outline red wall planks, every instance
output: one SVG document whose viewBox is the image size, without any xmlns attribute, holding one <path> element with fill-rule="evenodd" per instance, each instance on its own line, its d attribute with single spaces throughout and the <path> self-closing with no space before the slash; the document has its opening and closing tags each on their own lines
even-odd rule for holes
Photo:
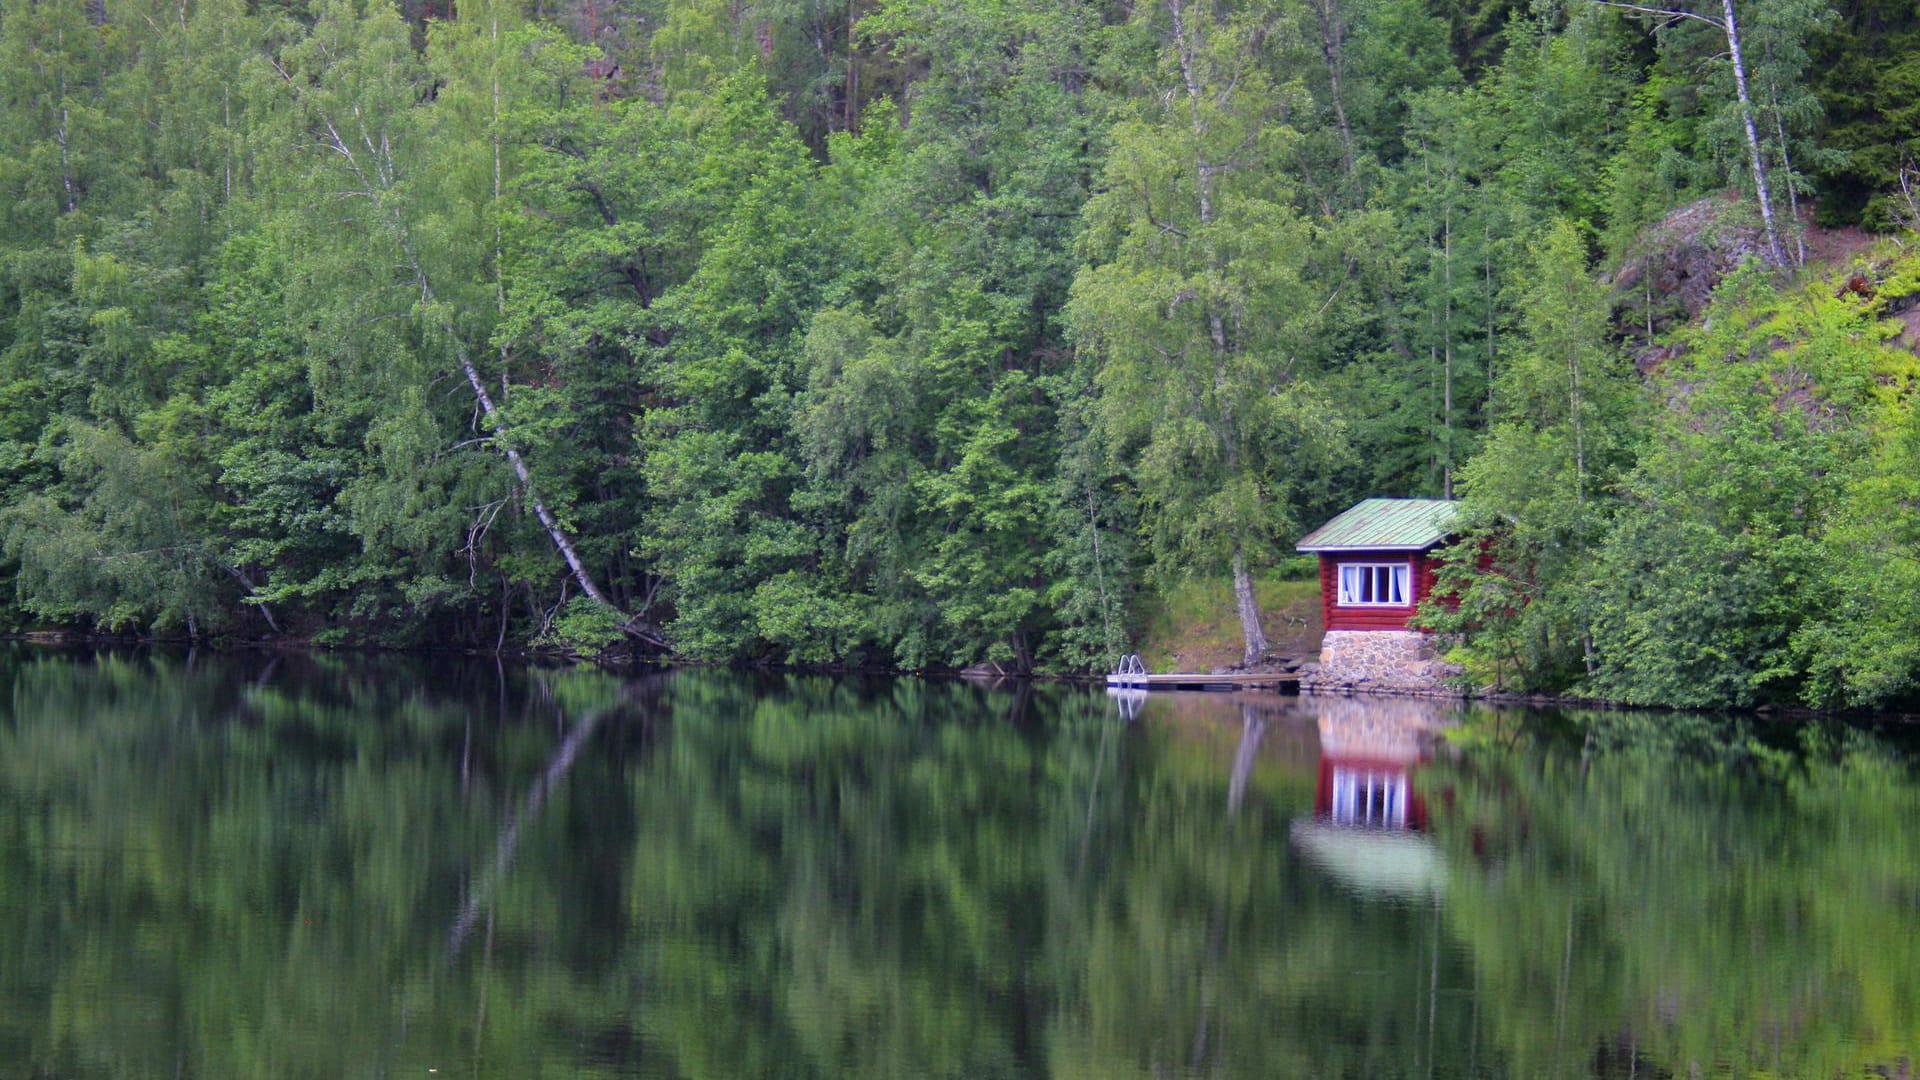
<svg viewBox="0 0 1920 1080">
<path fill-rule="evenodd" d="M 1320 578 L 1324 626 L 1328 630 L 1403 630 L 1411 628 L 1408 621 L 1415 615 L 1417 604 L 1431 594 L 1434 582 L 1433 561 L 1428 553 L 1382 552 L 1355 551 L 1320 555 Z M 1411 560 L 1414 603 L 1404 606 L 1341 607 L 1336 604 L 1338 567 L 1342 563 L 1374 563 L 1403 562 Z"/>
</svg>

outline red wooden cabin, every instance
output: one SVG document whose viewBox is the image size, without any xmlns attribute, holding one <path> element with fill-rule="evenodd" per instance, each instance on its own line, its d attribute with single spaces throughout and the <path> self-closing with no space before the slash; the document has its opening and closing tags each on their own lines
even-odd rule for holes
<svg viewBox="0 0 1920 1080">
<path fill-rule="evenodd" d="M 1432 552 L 1451 537 L 1456 505 L 1449 500 L 1373 498 L 1362 501 L 1302 539 L 1296 549 L 1319 555 L 1324 626 L 1327 631 L 1400 631 L 1424 629 L 1411 622 L 1419 603 L 1433 592 L 1435 564 Z"/>
</svg>

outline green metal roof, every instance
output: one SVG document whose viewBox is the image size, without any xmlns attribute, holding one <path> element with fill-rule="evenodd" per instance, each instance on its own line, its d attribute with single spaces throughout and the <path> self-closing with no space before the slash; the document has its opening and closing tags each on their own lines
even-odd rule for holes
<svg viewBox="0 0 1920 1080">
<path fill-rule="evenodd" d="M 1450 500 L 1370 498 L 1363 501 L 1332 519 L 1300 541 L 1296 549 L 1302 552 L 1333 552 L 1363 550 L 1422 551 L 1438 545 L 1450 535 L 1456 515 L 1456 504 Z"/>
</svg>

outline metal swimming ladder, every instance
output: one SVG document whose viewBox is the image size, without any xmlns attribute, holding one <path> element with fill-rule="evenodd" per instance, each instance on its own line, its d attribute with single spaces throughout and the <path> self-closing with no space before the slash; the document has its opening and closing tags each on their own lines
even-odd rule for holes
<svg viewBox="0 0 1920 1080">
<path fill-rule="evenodd" d="M 1113 687 L 1145 688 L 1148 684 L 1148 673 L 1138 654 L 1125 654 L 1120 659 L 1115 670 L 1107 675 L 1106 686 Z"/>
</svg>

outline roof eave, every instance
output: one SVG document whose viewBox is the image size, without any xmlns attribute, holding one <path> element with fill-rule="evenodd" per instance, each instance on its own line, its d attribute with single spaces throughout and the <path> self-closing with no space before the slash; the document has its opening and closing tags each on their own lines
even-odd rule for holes
<svg viewBox="0 0 1920 1080">
<path fill-rule="evenodd" d="M 1329 554 L 1367 552 L 1406 553 L 1418 553 L 1428 551 L 1443 546 L 1447 541 L 1447 537 L 1430 543 L 1416 546 L 1398 545 L 1298 545 L 1295 550 L 1302 553 Z"/>
</svg>

